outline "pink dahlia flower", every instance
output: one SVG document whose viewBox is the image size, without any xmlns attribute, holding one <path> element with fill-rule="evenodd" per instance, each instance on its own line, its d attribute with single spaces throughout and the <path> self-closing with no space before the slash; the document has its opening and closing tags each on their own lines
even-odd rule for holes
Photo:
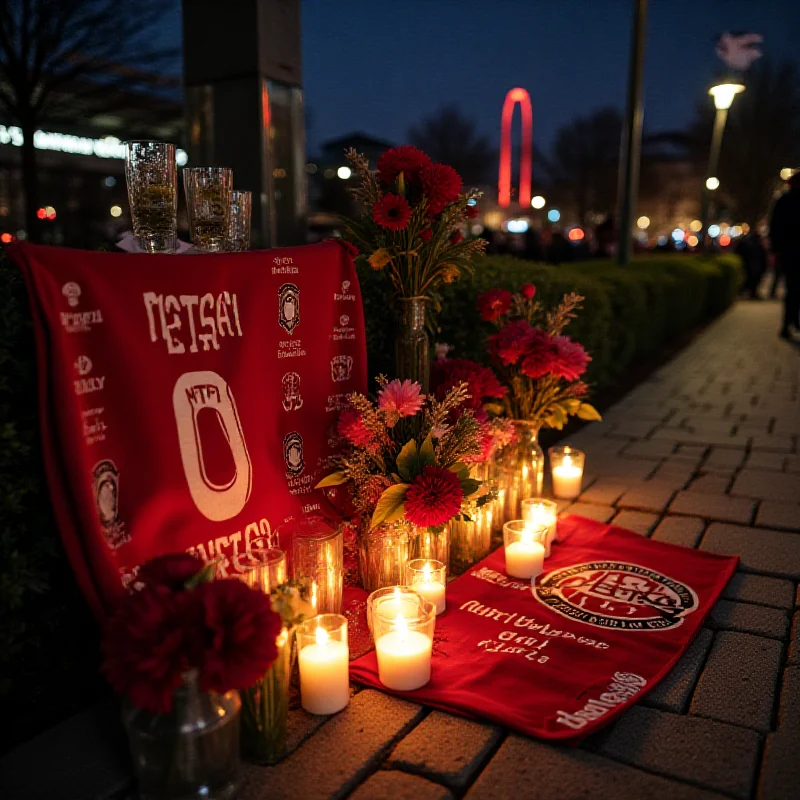
<svg viewBox="0 0 800 800">
<path fill-rule="evenodd" d="M 557 336 L 552 339 L 555 350 L 553 373 L 569 381 L 574 381 L 584 374 L 591 359 L 580 343 L 572 341 L 568 336 Z"/>
<path fill-rule="evenodd" d="M 392 428 L 400 418 L 413 416 L 422 409 L 426 396 L 421 393 L 421 385 L 408 379 L 402 381 L 395 379 L 382 388 L 378 394 L 378 408 L 386 413 L 387 424 Z"/>
</svg>

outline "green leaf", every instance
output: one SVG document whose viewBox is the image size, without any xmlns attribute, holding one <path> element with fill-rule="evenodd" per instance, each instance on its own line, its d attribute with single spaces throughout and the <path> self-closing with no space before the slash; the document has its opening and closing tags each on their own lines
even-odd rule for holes
<svg viewBox="0 0 800 800">
<path fill-rule="evenodd" d="M 602 417 L 593 406 L 587 403 L 581 403 L 577 413 L 577 416 L 581 419 L 589 421 L 601 421 Z"/>
<path fill-rule="evenodd" d="M 337 486 L 346 482 L 348 478 L 342 471 L 338 471 L 332 473 L 321 480 L 315 487 L 316 489 L 332 486 Z"/>
<path fill-rule="evenodd" d="M 467 497 L 475 493 L 481 487 L 481 482 L 472 478 L 467 478 L 460 481 L 462 490 L 465 497 Z"/>
<path fill-rule="evenodd" d="M 213 580 L 216 574 L 217 566 L 221 559 L 216 559 L 206 564 L 199 572 L 194 575 L 184 584 L 185 588 L 190 590 L 196 588 L 199 584 L 209 582 Z"/>
<path fill-rule="evenodd" d="M 404 483 L 391 486 L 385 490 L 379 499 L 372 517 L 371 526 L 373 528 L 382 523 L 388 521 L 394 521 L 400 517 L 395 516 L 399 508 L 403 506 L 406 491 L 409 485 Z"/>
<path fill-rule="evenodd" d="M 460 480 L 466 480 L 469 476 L 469 467 L 462 462 L 456 462 L 447 469 L 457 474 Z"/>
<path fill-rule="evenodd" d="M 419 473 L 419 464 L 418 449 L 416 441 L 412 439 L 404 445 L 397 457 L 396 461 L 397 467 L 399 473 L 405 481 L 409 481 Z"/>
<path fill-rule="evenodd" d="M 435 454 L 431 434 L 428 435 L 419 449 L 420 470 L 426 466 L 435 466 Z"/>
</svg>

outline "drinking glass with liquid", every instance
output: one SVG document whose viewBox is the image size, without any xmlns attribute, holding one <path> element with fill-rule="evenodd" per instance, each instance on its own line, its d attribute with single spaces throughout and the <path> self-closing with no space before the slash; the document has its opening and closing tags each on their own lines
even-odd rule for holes
<svg viewBox="0 0 800 800">
<path fill-rule="evenodd" d="M 232 168 L 218 167 L 193 167 L 183 169 L 184 185 L 187 203 L 191 240 L 196 249 L 206 252 L 220 252 L 226 249 L 232 197 L 233 173 Z"/>
</svg>

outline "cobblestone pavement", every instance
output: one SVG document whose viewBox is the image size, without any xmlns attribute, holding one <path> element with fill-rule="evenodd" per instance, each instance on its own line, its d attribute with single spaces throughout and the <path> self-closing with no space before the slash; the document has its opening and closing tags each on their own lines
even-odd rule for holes
<svg viewBox="0 0 800 800">
<path fill-rule="evenodd" d="M 289 754 L 278 767 L 245 767 L 241 800 L 352 798 L 356 800 L 414 800 L 539 798 L 640 800 L 644 798 L 758 798 L 766 800 L 800 797 L 800 522 L 800 349 L 778 339 L 779 310 L 776 303 L 739 303 L 680 354 L 606 413 L 604 422 L 587 426 L 569 441 L 587 451 L 587 474 L 582 497 L 563 511 L 612 522 L 659 540 L 741 557 L 740 566 L 696 640 L 666 679 L 620 719 L 575 749 L 553 746 L 358 687 L 347 710 L 331 718 L 313 717 L 299 710 L 291 712 Z M 99 721 L 84 714 L 70 721 L 47 746 L 48 769 L 42 779 L 62 788 L 56 793 L 40 792 L 36 797 L 129 797 L 130 770 L 108 734 L 113 708 Z M 40 769 L 43 742 L 19 754 L 8 768 L 15 776 Z"/>
<path fill-rule="evenodd" d="M 641 799 L 650 796 L 677 798 L 788 798 L 800 796 L 800 595 L 797 584 L 800 579 L 800 350 L 778 339 L 779 311 L 776 303 L 739 303 L 680 354 L 608 411 L 603 422 L 586 427 L 569 441 L 587 452 L 587 478 L 581 498 L 564 510 L 615 523 L 656 539 L 741 557 L 739 569 L 696 640 L 669 676 L 641 703 L 578 749 L 553 746 L 367 690 L 359 691 L 346 711 L 326 722 L 298 713 L 294 718 L 293 752 L 276 768 L 248 767 L 242 800 L 265 800 L 278 797 L 437 800 L 464 796 L 470 800 L 530 797 Z"/>
</svg>

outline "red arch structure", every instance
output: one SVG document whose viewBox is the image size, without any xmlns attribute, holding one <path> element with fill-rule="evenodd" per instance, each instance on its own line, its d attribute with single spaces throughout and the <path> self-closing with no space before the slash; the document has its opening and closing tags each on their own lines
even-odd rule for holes
<svg viewBox="0 0 800 800">
<path fill-rule="evenodd" d="M 508 92 L 504 101 L 501 120 L 501 142 L 498 187 L 498 205 L 504 208 L 510 206 L 511 196 L 511 126 L 515 104 L 520 104 L 522 130 L 520 156 L 519 202 L 522 209 L 530 206 L 531 196 L 532 149 L 532 106 L 529 94 L 525 89 L 517 87 Z"/>
</svg>

